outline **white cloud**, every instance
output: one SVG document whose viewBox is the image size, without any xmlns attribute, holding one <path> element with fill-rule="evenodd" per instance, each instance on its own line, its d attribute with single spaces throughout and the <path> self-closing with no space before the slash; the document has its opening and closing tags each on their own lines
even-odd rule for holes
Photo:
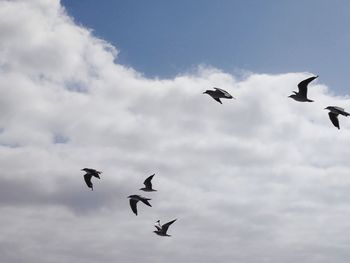
<svg viewBox="0 0 350 263">
<path fill-rule="evenodd" d="M 0 163 L 3 172 L 0 178 L 0 204 L 2 232 L 0 243 L 3 262 L 109 262 L 117 260 L 123 262 L 145 261 L 150 262 L 211 262 L 215 260 L 222 262 L 294 262 L 298 260 L 313 262 L 347 262 L 350 211 L 348 190 L 350 123 L 346 118 L 340 117 L 341 131 L 334 128 L 323 108 L 329 105 L 348 106 L 349 97 L 334 96 L 322 82 L 322 76 L 311 85 L 309 96 L 315 103 L 298 103 L 287 97 L 300 81 L 310 73 L 291 73 L 278 75 L 252 74 L 243 79 L 214 68 L 199 66 L 197 72 L 180 75 L 173 79 L 150 79 L 137 72 L 118 63 L 117 50 L 105 41 L 95 38 L 89 30 L 77 25 L 68 17 L 58 1 L 44 0 L 23 1 L 0 1 Z M 146 195 L 151 197 L 153 208 L 139 205 L 139 216 L 135 217 L 130 210 L 126 196 L 138 192 L 145 177 L 155 171 L 154 186 L 159 192 Z M 93 167 L 103 170 L 102 180 L 95 180 L 95 192 L 90 192 L 84 184 L 80 168 Z M 169 231 L 173 238 L 161 239 L 152 233 L 153 221 L 160 219 L 164 222 L 173 218 L 179 218 Z M 202 92 L 214 86 L 228 90 L 238 100 L 227 100 L 220 105 Z"/>
</svg>

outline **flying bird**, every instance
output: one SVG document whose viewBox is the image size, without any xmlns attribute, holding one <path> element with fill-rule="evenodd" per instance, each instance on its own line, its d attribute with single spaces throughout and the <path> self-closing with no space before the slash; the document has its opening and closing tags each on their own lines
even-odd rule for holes
<svg viewBox="0 0 350 263">
<path fill-rule="evenodd" d="M 338 117 L 339 114 L 348 117 L 350 114 L 347 112 L 342 108 L 335 106 L 329 106 L 324 109 L 326 109 L 330 111 L 328 114 L 330 119 L 334 126 L 340 129 Z"/>
<path fill-rule="evenodd" d="M 137 203 L 140 201 L 149 206 L 152 207 L 150 203 L 147 201 L 151 200 L 151 199 L 143 197 L 139 195 L 130 195 L 129 197 L 128 195 L 130 206 L 132 210 L 135 214 L 136 216 L 137 214 Z"/>
<path fill-rule="evenodd" d="M 232 98 L 236 99 L 233 96 L 226 91 L 222 89 L 214 87 L 214 90 L 207 90 L 202 94 L 206 94 L 210 95 L 213 99 L 217 101 L 221 104 L 222 104 L 220 98 L 232 99 Z"/>
<path fill-rule="evenodd" d="M 307 90 L 308 84 L 314 80 L 314 79 L 318 78 L 318 76 L 314 76 L 309 78 L 308 78 L 300 82 L 298 85 L 299 92 L 293 91 L 295 94 L 290 95 L 289 97 L 297 101 L 302 102 L 313 102 L 313 100 L 308 99 L 307 96 Z"/>
<path fill-rule="evenodd" d="M 99 175 L 103 172 L 99 171 L 98 171 L 94 169 L 88 168 L 84 168 L 81 170 L 86 172 L 86 174 L 84 174 L 84 179 L 88 187 L 92 189 L 90 190 L 93 190 L 93 185 L 91 181 L 92 176 L 96 177 L 96 178 L 100 179 L 100 176 Z"/>
<path fill-rule="evenodd" d="M 149 176 L 144 182 L 145 187 L 138 189 L 140 190 L 148 192 L 156 191 L 158 191 L 152 188 L 152 183 L 151 181 L 153 177 L 156 174 L 152 174 L 154 175 Z"/>
<path fill-rule="evenodd" d="M 167 231 L 170 225 L 174 223 L 177 219 L 175 219 L 163 225 L 160 225 L 160 221 L 158 220 L 155 225 L 155 226 L 157 230 L 153 231 L 155 233 L 160 236 L 172 236 L 167 234 Z"/>
</svg>

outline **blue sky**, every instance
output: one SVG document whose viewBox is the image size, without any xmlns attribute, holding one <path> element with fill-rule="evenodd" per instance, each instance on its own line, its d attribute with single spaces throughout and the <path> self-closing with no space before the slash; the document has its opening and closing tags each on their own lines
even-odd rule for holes
<svg viewBox="0 0 350 263">
<path fill-rule="evenodd" d="M 120 52 L 118 62 L 132 67 L 150 77 L 171 77 L 191 69 L 199 64 L 206 64 L 231 72 L 249 71 L 263 73 L 309 72 L 320 75 L 319 81 L 326 84 L 336 93 L 347 94 L 347 77 L 350 66 L 350 59 L 348 49 L 350 45 L 350 38 L 348 26 L 350 22 L 350 1 L 335 1 L 315 0 L 303 1 L 280 1 L 272 0 L 260 1 L 226 1 L 188 1 L 184 0 L 174 1 L 125 1 L 103 0 L 99 1 L 91 0 L 63 0 L 62 4 L 67 8 L 69 14 L 74 17 L 75 21 L 94 30 L 94 34 L 110 42 L 117 47 Z"/>
</svg>

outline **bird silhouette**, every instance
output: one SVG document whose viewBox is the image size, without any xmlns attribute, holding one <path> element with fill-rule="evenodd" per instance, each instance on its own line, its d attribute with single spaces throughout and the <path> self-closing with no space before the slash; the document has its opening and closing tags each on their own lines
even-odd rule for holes
<svg viewBox="0 0 350 263">
<path fill-rule="evenodd" d="M 350 114 L 347 112 L 342 108 L 335 106 L 329 106 L 324 109 L 330 110 L 328 114 L 330 119 L 334 126 L 340 129 L 340 127 L 338 117 L 339 114 L 348 117 Z"/>
<path fill-rule="evenodd" d="M 145 187 L 138 189 L 146 192 L 147 192 L 158 191 L 152 188 L 152 184 L 151 180 L 154 178 L 152 177 L 156 174 L 152 174 L 154 175 L 149 176 L 144 182 Z"/>
<path fill-rule="evenodd" d="M 151 204 L 147 201 L 151 200 L 151 199 L 143 197 L 139 195 L 130 195 L 129 197 L 128 195 L 130 206 L 132 210 L 135 214 L 136 215 L 138 214 L 137 209 L 137 203 L 140 201 L 149 206 L 152 207 Z"/>
<path fill-rule="evenodd" d="M 84 168 L 80 170 L 87 172 L 86 173 L 85 175 L 84 173 L 84 179 L 88 187 L 93 191 L 93 185 L 91 181 L 92 176 L 96 177 L 96 178 L 100 179 L 100 177 L 99 175 L 103 172 L 99 171 L 98 171 L 94 169 L 88 168 Z"/>
<path fill-rule="evenodd" d="M 298 85 L 299 92 L 293 91 L 295 93 L 289 96 L 289 97 L 297 101 L 302 102 L 312 102 L 314 101 L 307 98 L 308 84 L 314 80 L 314 79 L 318 78 L 318 76 L 314 76 L 309 78 L 308 78 L 300 82 Z"/>
<path fill-rule="evenodd" d="M 160 220 L 157 221 L 155 225 L 155 226 L 157 230 L 153 231 L 155 233 L 160 236 L 172 236 L 167 234 L 167 231 L 170 225 L 174 223 L 177 219 L 175 219 L 163 225 L 160 225 Z"/>
<path fill-rule="evenodd" d="M 214 90 L 207 90 L 202 94 L 207 94 L 211 96 L 213 99 L 217 101 L 221 104 L 222 104 L 221 100 L 219 99 L 222 98 L 230 99 L 234 98 L 233 96 L 226 91 L 225 90 L 214 87 Z"/>
</svg>

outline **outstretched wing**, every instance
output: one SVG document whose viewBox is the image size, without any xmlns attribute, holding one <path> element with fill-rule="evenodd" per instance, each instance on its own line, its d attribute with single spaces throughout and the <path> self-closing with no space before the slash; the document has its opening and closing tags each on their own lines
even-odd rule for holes
<svg viewBox="0 0 350 263">
<path fill-rule="evenodd" d="M 84 175 L 84 179 L 88 187 L 92 189 L 93 191 L 93 185 L 91 181 L 91 179 L 92 175 L 88 173 L 87 173 L 85 174 Z"/>
<path fill-rule="evenodd" d="M 221 100 L 219 99 L 221 98 L 213 98 L 220 103 L 221 104 L 222 104 Z"/>
<path fill-rule="evenodd" d="M 145 204 L 151 207 L 152 207 L 150 203 L 147 201 L 152 199 L 140 198 L 139 200 Z"/>
<path fill-rule="evenodd" d="M 340 129 L 338 117 L 337 116 L 339 115 L 332 112 L 329 112 L 328 114 L 330 119 L 334 126 L 338 128 L 339 129 Z"/>
<path fill-rule="evenodd" d="M 230 94 L 226 91 L 222 89 L 214 87 L 215 90 L 222 93 L 222 95 L 228 98 L 233 98 L 231 94 Z"/>
<path fill-rule="evenodd" d="M 152 182 L 151 181 L 153 177 L 155 174 L 154 174 L 150 176 L 144 181 L 144 183 L 145 187 L 149 189 L 152 189 Z"/>
<path fill-rule="evenodd" d="M 137 214 L 137 204 L 138 200 L 131 199 L 129 200 L 130 206 L 132 210 L 135 214 L 136 216 Z"/>
<path fill-rule="evenodd" d="M 314 76 L 309 78 L 308 78 L 302 81 L 298 84 L 299 92 L 302 96 L 307 97 L 307 88 L 308 84 L 314 80 L 314 79 L 318 78 L 318 76 Z"/>
<path fill-rule="evenodd" d="M 162 231 L 165 235 L 170 225 L 174 223 L 177 219 L 175 219 L 163 225 L 162 226 Z"/>
<path fill-rule="evenodd" d="M 90 168 L 84 168 L 84 170 L 88 173 L 92 174 L 98 172 L 94 169 Z"/>
<path fill-rule="evenodd" d="M 333 108 L 336 114 L 337 113 L 345 116 L 349 116 L 350 114 L 344 110 L 345 109 L 340 107 L 334 106 L 333 107 Z"/>
</svg>

